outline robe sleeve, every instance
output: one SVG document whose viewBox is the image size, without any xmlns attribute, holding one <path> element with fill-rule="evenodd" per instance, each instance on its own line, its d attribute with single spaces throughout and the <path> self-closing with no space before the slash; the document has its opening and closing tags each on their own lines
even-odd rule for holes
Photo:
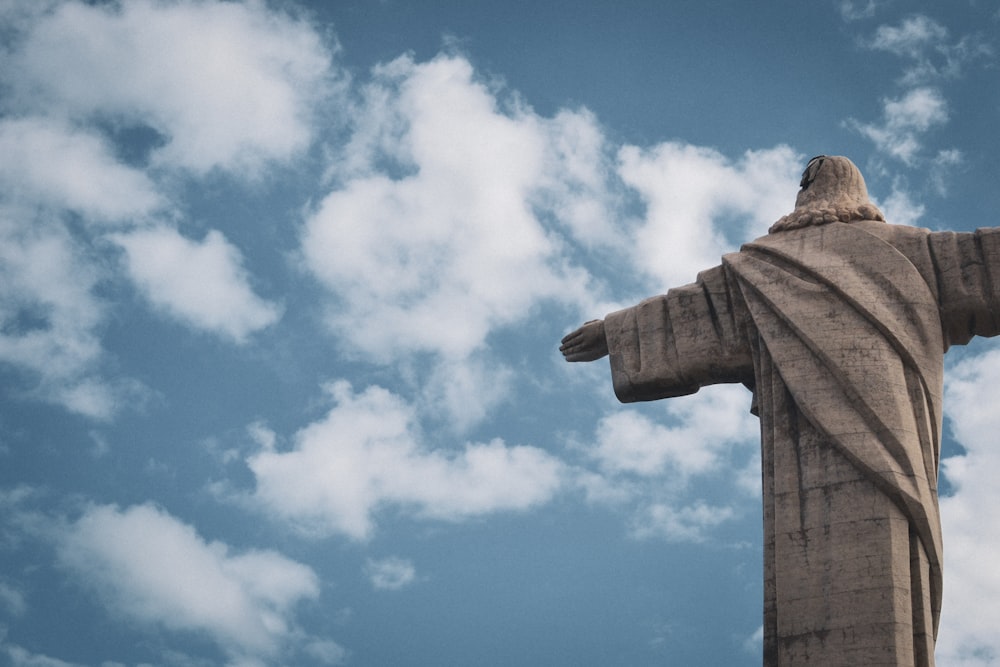
<svg viewBox="0 0 1000 667">
<path fill-rule="evenodd" d="M 1000 228 L 986 228 L 973 233 L 935 232 L 928 235 L 928 243 L 935 270 L 942 325 L 946 345 L 965 344 L 974 336 L 994 336 L 1000 333 Z"/>
<path fill-rule="evenodd" d="M 695 283 L 669 290 L 667 294 L 644 300 L 636 306 L 609 314 L 604 321 L 615 393 L 621 402 L 647 401 L 695 393 L 701 386 L 723 382 L 752 382 L 753 363 L 741 315 L 740 302 L 735 302 L 723 266 L 700 273 Z"/>
</svg>

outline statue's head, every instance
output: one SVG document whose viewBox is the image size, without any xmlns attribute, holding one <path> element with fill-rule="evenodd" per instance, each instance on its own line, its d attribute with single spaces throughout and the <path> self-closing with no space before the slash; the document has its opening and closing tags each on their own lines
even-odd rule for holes
<svg viewBox="0 0 1000 667">
<path fill-rule="evenodd" d="M 796 200 L 795 209 L 792 213 L 778 220 L 770 229 L 772 233 L 792 229 L 835 222 L 849 223 L 864 220 L 884 221 L 884 217 L 877 207 L 871 203 L 863 177 L 855 165 L 846 157 L 821 155 L 810 160 L 803 174 Z"/>
</svg>

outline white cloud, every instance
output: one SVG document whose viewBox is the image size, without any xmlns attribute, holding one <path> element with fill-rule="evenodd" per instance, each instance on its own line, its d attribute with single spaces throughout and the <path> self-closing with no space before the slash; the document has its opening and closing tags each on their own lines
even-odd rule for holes
<svg viewBox="0 0 1000 667">
<path fill-rule="evenodd" d="M 929 179 L 936 192 L 943 197 L 948 195 L 948 183 L 951 172 L 955 169 L 962 166 L 965 160 L 963 153 L 957 149 L 945 149 L 939 151 L 936 157 L 932 160 L 930 170 Z"/>
<path fill-rule="evenodd" d="M 863 124 L 853 120 L 848 123 L 862 134 L 872 140 L 879 150 L 908 164 L 912 164 L 922 149 L 921 136 L 933 127 L 947 122 L 949 116 L 947 102 L 937 89 L 929 87 L 920 87 L 909 91 L 898 99 L 883 99 L 883 119 L 881 124 Z"/>
<path fill-rule="evenodd" d="M 24 108 L 86 120 L 98 115 L 121 123 L 151 126 L 167 139 L 154 153 L 155 163 L 203 172 L 213 168 L 256 169 L 268 160 L 285 160 L 306 148 L 312 138 L 313 106 L 329 92 L 330 54 L 319 35 L 306 23 L 270 9 L 262 2 L 155 2 L 151 0 L 127 0 L 95 6 L 73 1 L 63 3 L 32 25 L 9 62 L 5 77 L 12 82 L 16 101 Z"/>
<path fill-rule="evenodd" d="M 753 634 L 746 638 L 743 643 L 744 650 L 752 654 L 759 654 L 762 652 L 763 644 L 763 627 L 761 624 Z"/>
<path fill-rule="evenodd" d="M 638 539 L 646 539 L 660 537 L 672 542 L 703 542 L 706 538 L 706 531 L 734 518 L 736 514 L 732 507 L 712 506 L 700 501 L 694 504 L 676 508 L 670 505 L 659 503 L 652 504 L 634 519 L 631 528 L 631 535 Z"/>
<path fill-rule="evenodd" d="M 645 153 L 632 146 L 620 152 L 618 164 L 600 126 L 590 112 L 564 110 L 546 119 L 479 80 L 466 59 L 441 56 L 422 64 L 405 57 L 376 68 L 372 83 L 362 89 L 354 114 L 357 130 L 329 174 L 335 187 L 306 218 L 300 245 L 307 268 L 331 294 L 326 318 L 344 349 L 380 363 L 406 362 L 421 352 L 431 353 L 431 370 L 417 381 L 434 398 L 425 406 L 446 414 L 458 432 L 478 423 L 507 395 L 506 370 L 490 360 L 490 335 L 530 317 L 547 301 L 599 315 L 618 306 L 604 303 L 600 284 L 571 260 L 579 249 L 603 253 L 609 274 L 614 263 L 661 278 L 662 287 L 693 281 L 698 271 L 718 263 L 721 253 L 759 234 L 793 206 L 802 160 L 788 147 L 748 152 L 734 162 L 711 150 L 667 144 Z M 635 190 L 650 206 L 633 240 L 621 221 L 634 194 Z M 735 221 L 742 226 L 729 239 L 722 230 Z M 628 255 L 632 246 L 642 248 L 637 265 Z"/>
<path fill-rule="evenodd" d="M 365 566 L 365 572 L 374 588 L 378 590 L 399 590 L 413 583 L 416 579 L 416 571 L 412 561 L 396 557 L 388 557 L 383 559 L 367 559 Z"/>
<path fill-rule="evenodd" d="M 34 653 L 20 646 L 4 642 L 2 636 L 0 636 L 0 651 L 5 653 L 11 667 L 82 667 L 77 663 L 71 663 L 55 658 L 46 655 Z"/>
<path fill-rule="evenodd" d="M 1000 350 L 994 350 L 966 359 L 947 370 L 945 402 L 950 430 L 966 450 L 964 455 L 950 457 L 942 462 L 942 474 L 954 488 L 954 495 L 940 499 L 945 549 L 945 582 L 943 607 L 937 654 L 941 664 L 970 666 L 995 664 L 996 657 L 1000 655 L 1000 642 L 996 630 L 1000 623 L 1000 573 L 993 565 L 1000 550 L 1000 521 L 996 508 L 1000 507 L 1000 494 L 996 482 L 996 472 L 1000 467 L 1000 451 L 996 446 L 996 434 L 1000 429 L 1000 414 L 996 409 L 1000 396 L 1000 389 L 995 380 L 1000 370 Z"/>
<path fill-rule="evenodd" d="M 737 443 L 756 442 L 759 436 L 757 421 L 749 412 L 750 394 L 741 386 L 721 386 L 705 389 L 692 396 L 672 399 L 666 403 L 665 409 L 677 426 L 666 426 L 655 422 L 637 412 L 622 410 L 602 419 L 597 428 L 595 445 L 591 453 L 607 472 L 654 476 L 669 472 L 674 480 L 718 469 L 726 461 L 720 456 Z"/>
<path fill-rule="evenodd" d="M 885 200 L 877 202 L 887 221 L 893 224 L 897 224 L 915 226 L 924 213 L 925 207 L 915 201 L 909 193 L 895 185 L 893 190 Z"/>
<path fill-rule="evenodd" d="M 110 381 L 100 373 L 106 361 L 100 338 L 106 312 L 115 305 L 95 296 L 96 289 L 119 278 L 108 269 L 102 226 L 112 225 L 121 233 L 113 238 L 126 250 L 129 274 L 154 306 L 187 323 L 238 341 L 279 319 L 279 307 L 254 295 L 239 252 L 216 231 L 196 243 L 165 227 L 143 229 L 156 219 L 174 218 L 183 207 L 169 197 L 184 190 L 174 167 L 201 174 L 213 169 L 227 169 L 239 176 L 257 176 L 265 165 L 300 155 L 314 139 L 319 104 L 341 91 L 328 41 L 307 22 L 257 0 L 230 2 L 127 0 L 103 3 L 62 2 L 5 3 L 0 10 L 7 36 L 0 53 L 5 118 L 0 120 L 0 269 L 0 361 L 21 370 L 25 379 L 10 391 L 62 404 L 71 411 L 105 420 L 142 388 L 132 380 Z M 137 129 L 162 141 L 127 162 L 118 153 Z M 85 224 L 71 229 L 78 215 Z"/>
<path fill-rule="evenodd" d="M 94 375 L 103 355 L 98 331 L 107 305 L 91 293 L 102 274 L 83 257 L 77 243 L 61 224 L 42 218 L 31 218 L 26 210 L 0 207 L 0 361 L 27 372 L 32 395 L 60 404 L 77 413 L 100 419 L 107 419 L 116 411 L 121 393 L 128 390 L 127 383 L 115 387 Z"/>
<path fill-rule="evenodd" d="M 948 117 L 947 104 L 938 90 L 924 87 L 912 90 L 899 99 L 888 99 L 884 101 L 884 111 L 886 126 L 889 130 L 910 130 L 918 132 L 926 131 L 932 126 L 946 122 Z"/>
<path fill-rule="evenodd" d="M 978 59 L 992 54 L 992 47 L 973 34 L 954 41 L 950 39 L 948 29 L 930 17 L 918 14 L 907 17 L 897 25 L 880 25 L 865 46 L 871 49 L 891 53 L 907 61 L 900 82 L 906 90 L 899 97 L 882 99 L 882 118 L 880 122 L 864 123 L 850 118 L 845 124 L 872 141 L 877 150 L 912 167 L 921 159 L 926 135 L 932 128 L 946 124 L 950 118 L 949 105 L 941 89 L 942 84 L 961 75 L 964 66 Z M 932 159 L 931 184 L 940 194 L 946 193 L 945 172 L 960 161 L 962 155 L 955 149 L 943 149 Z"/>
<path fill-rule="evenodd" d="M 17 587 L 6 582 L 0 579 L 0 609 L 12 616 L 20 616 L 26 611 L 27 607 L 22 591 Z"/>
<path fill-rule="evenodd" d="M 763 234 L 772 223 L 793 208 L 802 168 L 801 157 L 785 146 L 759 151 L 748 151 L 738 160 L 732 161 L 712 149 L 677 143 L 664 143 L 646 151 L 629 145 L 621 149 L 619 173 L 626 184 L 638 192 L 646 204 L 646 213 L 636 229 L 634 243 L 637 268 L 656 278 L 660 290 L 693 282 L 698 272 L 718 264 L 722 254 L 736 249 L 739 244 Z"/>
<path fill-rule="evenodd" d="M 500 511 L 522 511 L 546 502 L 561 487 L 564 465 L 542 450 L 527 446 L 507 446 L 499 440 L 466 445 L 462 451 L 449 452 L 422 447 L 417 434 L 413 409 L 400 398 L 379 387 L 371 387 L 356 395 L 345 381 L 328 387 L 336 403 L 325 418 L 299 431 L 289 452 L 265 447 L 247 459 L 257 481 L 255 500 L 267 511 L 306 530 L 320 534 L 340 533 L 359 540 L 369 537 L 374 529 L 374 513 L 390 505 L 425 518 L 459 520 Z"/>
<path fill-rule="evenodd" d="M 842 17 L 846 21 L 854 21 L 874 16 L 877 6 L 875 0 L 841 0 L 839 7 Z"/>
<path fill-rule="evenodd" d="M 272 324 L 280 318 L 280 307 L 260 298 L 253 292 L 239 251 L 227 241 L 219 231 L 211 230 L 201 242 L 189 240 L 172 228 L 162 226 L 112 235 L 111 239 L 125 250 L 129 275 L 150 302 L 170 315 L 196 328 L 213 332 L 241 343 L 252 333 Z"/>
<path fill-rule="evenodd" d="M 97 135 L 74 129 L 59 121 L 37 117 L 0 120 L 0 153 L 5 157 L 0 163 L 0 191 L 7 200 L 31 205 L 40 204 L 59 209 L 71 210 L 91 219 L 118 221 L 147 215 L 163 203 L 154 185 L 144 173 L 121 164 L 114 158 L 107 143 Z"/>
<path fill-rule="evenodd" d="M 992 54 L 992 47 L 976 35 L 967 35 L 955 41 L 950 39 L 948 29 L 930 17 L 918 14 L 905 18 L 897 25 L 880 25 L 865 47 L 890 53 L 905 59 L 906 63 L 900 82 L 906 91 L 896 98 L 883 98 L 882 122 L 863 123 L 851 118 L 845 124 L 873 142 L 878 150 L 911 166 L 915 165 L 924 147 L 924 135 L 932 128 L 947 123 L 950 115 L 948 103 L 940 88 L 944 81 L 959 77 L 967 64 Z M 945 171 L 961 161 L 960 152 L 955 149 L 943 149 L 932 160 L 931 185 L 943 195 L 945 191 Z"/>
<path fill-rule="evenodd" d="M 911 86 L 945 78 L 953 78 L 960 75 L 964 66 L 975 60 L 992 54 L 993 48 L 976 35 L 967 35 L 955 41 L 950 41 L 947 28 L 925 15 L 916 15 L 905 18 L 898 26 L 880 25 L 867 46 L 872 49 L 888 52 L 912 62 L 905 70 L 901 80 L 904 85 Z"/>
<path fill-rule="evenodd" d="M 299 602 L 317 598 L 320 586 L 313 570 L 272 551 L 248 551 L 236 554 L 220 542 L 206 542 L 193 528 L 152 505 L 141 505 L 122 510 L 112 506 L 92 506 L 57 539 L 60 565 L 78 577 L 85 586 L 97 592 L 112 613 L 166 630 L 206 633 L 237 662 L 249 663 L 276 657 L 289 640 L 302 634 L 294 625 L 294 608 Z"/>
<path fill-rule="evenodd" d="M 443 360 L 436 364 L 420 393 L 419 409 L 422 415 L 442 417 L 447 426 L 455 433 L 463 433 L 489 416 L 492 409 L 508 398 L 516 379 L 515 372 L 498 361 L 491 361 L 481 354 L 474 354 L 470 358 L 461 360 Z"/>
<path fill-rule="evenodd" d="M 505 112 L 492 91 L 476 80 L 471 65 L 462 58 L 439 57 L 422 65 L 404 57 L 378 69 L 357 115 L 364 126 L 344 158 L 352 171 L 306 221 L 301 246 L 308 268 L 337 298 L 328 321 L 341 338 L 372 358 L 384 361 L 407 357 L 415 351 L 427 351 L 460 360 L 481 347 L 490 331 L 524 318 L 540 299 L 555 298 L 571 303 L 588 302 L 586 273 L 564 266 L 558 239 L 540 222 L 538 207 L 550 207 L 545 212 L 584 234 L 600 235 L 585 211 L 589 189 L 597 187 L 586 163 L 598 150 L 589 115 L 566 112 L 548 121 L 517 105 Z M 558 201 L 541 193 L 554 174 L 565 174 L 577 201 L 564 218 Z"/>
<path fill-rule="evenodd" d="M 664 403 L 670 425 L 655 421 L 636 411 L 622 410 L 603 418 L 597 425 L 594 444 L 584 451 L 598 462 L 602 474 L 580 473 L 577 480 L 592 501 L 612 503 L 635 502 L 640 506 L 629 519 L 630 535 L 640 539 L 659 537 L 671 541 L 702 542 L 708 538 L 710 529 L 737 516 L 735 506 L 752 498 L 756 504 L 760 496 L 760 460 L 753 452 L 759 451 L 759 423 L 749 412 L 751 395 L 743 386 L 730 385 L 707 388 L 692 396 L 671 399 Z M 727 505 L 710 505 L 691 496 L 697 490 L 689 483 L 694 476 L 701 476 L 700 485 L 708 477 L 725 479 L 724 485 L 733 491 Z"/>
<path fill-rule="evenodd" d="M 345 649 L 335 642 L 331 640 L 315 640 L 306 644 L 303 651 L 308 655 L 324 664 L 335 665 L 343 664 L 348 659 L 348 653 Z"/>
<path fill-rule="evenodd" d="M 904 19 L 898 27 L 885 25 L 879 26 L 870 45 L 874 49 L 886 51 L 897 55 L 916 58 L 922 55 L 926 49 L 938 47 L 948 38 L 948 32 L 946 28 L 929 17 L 922 15 L 916 15 Z"/>
<path fill-rule="evenodd" d="M 609 186 L 608 179 L 615 169 L 609 144 L 595 116 L 586 109 L 576 111 L 562 110 L 553 119 L 539 119 L 547 134 L 548 144 L 545 157 L 547 163 L 540 177 L 542 187 L 534 193 L 535 205 L 545 211 L 557 212 L 556 221 L 566 226 L 574 237 L 586 245 L 617 248 L 625 245 L 617 220 L 621 203 L 618 195 Z"/>
</svg>

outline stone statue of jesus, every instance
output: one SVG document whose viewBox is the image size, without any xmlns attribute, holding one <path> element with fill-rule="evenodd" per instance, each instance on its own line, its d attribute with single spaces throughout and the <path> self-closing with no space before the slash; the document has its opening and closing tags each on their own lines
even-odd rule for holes
<svg viewBox="0 0 1000 667">
<path fill-rule="evenodd" d="M 939 232 L 888 223 L 870 200 L 861 174 L 848 158 L 821 156 L 808 162 L 793 212 L 777 221 L 766 235 L 723 257 L 721 265 L 698 274 L 697 281 L 586 324 L 564 338 L 560 349 L 568 361 L 590 361 L 609 355 L 614 391 L 622 402 L 645 401 L 690 394 L 712 383 L 742 382 L 753 391 L 752 412 L 760 418 L 762 447 L 764 523 L 764 664 L 786 666 L 932 666 L 942 595 L 942 548 L 936 485 L 942 424 L 943 353 L 952 345 L 1000 333 L 1000 229 L 982 229 L 972 233 Z"/>
</svg>

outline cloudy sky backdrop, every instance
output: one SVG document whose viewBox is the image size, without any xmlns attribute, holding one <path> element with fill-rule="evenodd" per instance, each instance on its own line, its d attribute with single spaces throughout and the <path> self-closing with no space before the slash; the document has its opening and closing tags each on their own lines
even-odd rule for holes
<svg viewBox="0 0 1000 667">
<path fill-rule="evenodd" d="M 886 0 L 601 2 L 533 1 L 0 0 L 0 663 L 21 667 L 344 665 L 759 665 L 761 649 L 761 511 L 758 430 L 743 387 L 715 387 L 675 401 L 625 407 L 613 399 L 606 362 L 568 366 L 557 353 L 558 338 L 582 322 L 686 282 L 792 209 L 801 168 L 815 153 L 844 154 L 855 160 L 890 222 L 967 231 L 999 222 L 1000 18 L 995 3 Z M 942 506 L 946 547 L 945 605 L 938 652 L 940 665 L 988 665 L 1000 662 L 1000 490 L 994 481 L 1000 464 L 1000 349 L 986 340 L 949 353 Z"/>
</svg>

